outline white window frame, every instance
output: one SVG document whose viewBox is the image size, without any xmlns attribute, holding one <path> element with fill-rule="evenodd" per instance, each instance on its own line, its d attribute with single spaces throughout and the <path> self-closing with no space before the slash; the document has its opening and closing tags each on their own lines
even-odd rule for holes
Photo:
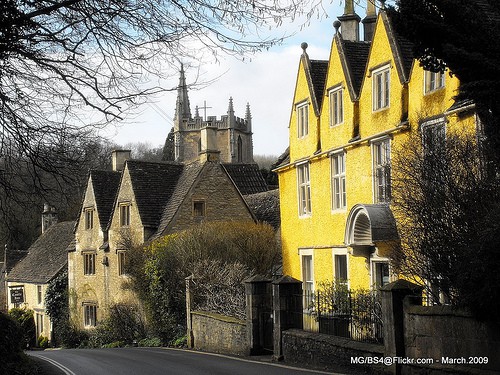
<svg viewBox="0 0 500 375">
<path fill-rule="evenodd" d="M 299 217 L 307 217 L 312 214 L 311 197 L 310 171 L 310 163 L 303 163 L 296 166 L 297 174 L 298 200 Z"/>
<path fill-rule="evenodd" d="M 345 284 L 349 290 L 350 286 L 350 282 L 349 265 L 349 257 L 348 253 L 347 248 L 334 248 L 333 250 L 332 248 L 333 270 L 333 277 L 336 282 L 339 278 L 337 274 L 338 269 L 337 264 L 337 256 L 345 256 L 346 258 L 346 267 L 347 277 L 345 280 Z"/>
<path fill-rule="evenodd" d="M 445 72 L 432 72 L 428 70 L 424 70 L 424 94 L 429 94 L 442 89 L 445 87 Z"/>
<path fill-rule="evenodd" d="M 344 91 L 342 86 L 338 86 L 330 90 L 328 94 L 329 98 L 330 121 L 329 122 L 331 127 L 337 126 L 343 124 L 344 120 Z"/>
<path fill-rule="evenodd" d="M 370 276 L 371 288 L 374 289 L 382 287 L 384 285 L 378 285 L 377 282 L 376 278 L 377 280 L 376 270 L 377 264 L 387 264 L 388 268 L 388 283 L 390 283 L 392 279 L 392 271 L 389 258 L 384 257 L 380 257 L 375 255 L 370 258 Z"/>
<path fill-rule="evenodd" d="M 379 138 L 371 141 L 372 155 L 372 171 L 373 179 L 372 177 L 374 203 L 388 203 L 391 199 L 391 178 L 392 174 L 391 159 L 391 140 L 388 136 L 383 138 Z M 379 153 L 379 148 L 384 146 L 382 145 L 387 145 L 380 155 Z M 380 186 L 384 190 L 383 194 L 380 194 Z"/>
<path fill-rule="evenodd" d="M 305 298 L 308 292 L 313 295 L 309 298 L 314 298 L 315 285 L 314 274 L 314 254 L 313 249 L 299 249 L 300 263 L 300 268 L 301 276 L 303 287 L 303 293 Z M 310 279 L 306 279 L 305 270 L 305 266 L 304 260 L 306 256 L 310 261 Z M 307 306 L 304 305 L 304 309 L 307 309 Z M 306 301 L 306 298 L 303 299 Z"/>
<path fill-rule="evenodd" d="M 298 138 L 302 138 L 308 135 L 308 131 L 309 125 L 308 127 L 309 119 L 309 104 L 308 102 L 304 102 L 296 105 L 297 119 L 297 132 Z"/>
<path fill-rule="evenodd" d="M 390 66 L 389 64 L 372 71 L 372 108 L 373 112 L 374 112 L 386 109 L 390 107 Z"/>
<path fill-rule="evenodd" d="M 331 205 L 332 211 L 338 211 L 340 210 L 345 211 L 347 206 L 346 181 L 346 154 L 343 150 L 339 152 L 333 153 L 330 155 L 331 179 L 331 196 L 332 194 Z M 341 162 L 339 165 L 339 161 Z"/>
<path fill-rule="evenodd" d="M 84 303 L 83 306 L 83 313 L 84 327 L 87 328 L 92 328 L 96 326 L 97 324 L 97 304 L 95 303 Z"/>
<path fill-rule="evenodd" d="M 130 202 L 122 202 L 124 203 L 119 203 L 119 222 L 121 227 L 126 227 L 130 226 L 131 219 L 130 216 L 131 210 L 131 206 Z"/>
</svg>

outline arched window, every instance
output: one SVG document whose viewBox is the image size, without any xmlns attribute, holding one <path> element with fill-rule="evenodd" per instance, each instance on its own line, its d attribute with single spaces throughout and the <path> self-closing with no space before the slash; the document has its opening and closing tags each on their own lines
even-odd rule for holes
<svg viewBox="0 0 500 375">
<path fill-rule="evenodd" d="M 243 143 L 241 137 L 242 136 L 238 136 L 237 145 L 237 162 L 241 163 L 242 161 L 243 163 Z"/>
</svg>

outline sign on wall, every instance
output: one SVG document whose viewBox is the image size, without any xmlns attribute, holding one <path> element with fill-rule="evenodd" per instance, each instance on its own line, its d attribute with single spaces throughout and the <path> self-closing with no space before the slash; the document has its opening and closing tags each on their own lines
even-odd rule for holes
<svg viewBox="0 0 500 375">
<path fill-rule="evenodd" d="M 15 287 L 10 289 L 11 301 L 12 304 L 15 304 L 24 303 L 24 287 L 20 286 L 22 287 Z"/>
</svg>

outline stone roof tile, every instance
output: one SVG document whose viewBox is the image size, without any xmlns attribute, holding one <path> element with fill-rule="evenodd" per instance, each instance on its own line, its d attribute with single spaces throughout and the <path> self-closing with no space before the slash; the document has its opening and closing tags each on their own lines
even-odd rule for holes
<svg viewBox="0 0 500 375">
<path fill-rule="evenodd" d="M 146 227 L 158 228 L 163 210 L 165 206 L 169 201 L 178 183 L 180 177 L 183 171 L 183 167 L 180 163 L 168 162 L 161 163 L 153 162 L 148 162 L 133 160 L 128 160 L 126 163 L 130 176 L 135 197 L 142 223 Z"/>
<path fill-rule="evenodd" d="M 73 231 L 75 222 L 71 221 L 67 221 L 52 225 L 32 244 L 28 250 L 28 255 L 17 264 L 8 275 L 8 281 L 36 283 L 48 283 L 67 263 L 67 251 L 68 245 L 74 240 L 74 235 Z"/>
<path fill-rule="evenodd" d="M 94 194 L 96 209 L 99 219 L 100 225 L 102 230 L 105 231 L 111 218 L 111 215 L 113 210 L 115 198 L 119 187 L 121 176 L 120 172 L 113 171 L 91 170 L 90 173 Z"/>
<path fill-rule="evenodd" d="M 269 190 L 257 164 L 232 164 L 226 163 L 222 165 L 231 178 L 241 194 L 243 195 L 252 194 L 263 192 Z"/>
</svg>

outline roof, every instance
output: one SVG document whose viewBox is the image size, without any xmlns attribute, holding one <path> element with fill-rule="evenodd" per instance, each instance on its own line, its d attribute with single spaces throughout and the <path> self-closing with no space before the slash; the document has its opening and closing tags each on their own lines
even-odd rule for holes
<svg viewBox="0 0 500 375">
<path fill-rule="evenodd" d="M 326 78 L 328 70 L 328 60 L 310 60 L 310 73 L 312 82 L 312 88 L 314 92 L 316 101 L 317 101 L 318 111 L 321 107 L 323 94 L 326 82 Z"/>
<path fill-rule="evenodd" d="M 90 173 L 94 195 L 95 202 L 101 228 L 104 232 L 109 223 L 113 209 L 115 197 L 120 183 L 121 173 L 114 171 L 108 171 L 92 170 Z"/>
<path fill-rule="evenodd" d="M 413 57 L 413 44 L 405 38 L 397 34 L 389 17 L 386 12 L 379 12 L 386 27 L 388 37 L 400 77 L 401 82 L 403 83 L 409 80 L 411 70 L 414 58 Z"/>
<path fill-rule="evenodd" d="M 371 44 L 371 42 L 342 40 L 340 33 L 338 38 L 341 56 L 345 59 L 342 62 L 346 70 L 351 82 L 353 92 L 351 93 L 353 99 L 357 98 L 359 94 L 363 81 Z"/>
<path fill-rule="evenodd" d="M 267 184 L 263 177 L 257 164 L 229 164 L 227 163 L 222 165 L 231 178 L 242 195 L 253 194 L 263 192 L 268 190 Z"/>
<path fill-rule="evenodd" d="M 9 273 L 15 265 L 19 262 L 28 254 L 28 250 L 24 250 L 6 249 L 6 263 L 5 265 L 2 261 L 1 265 L 5 267 L 5 272 Z"/>
<path fill-rule="evenodd" d="M 53 225 L 34 242 L 28 250 L 28 255 L 14 267 L 8 277 L 8 281 L 26 282 L 33 283 L 48 283 L 67 263 L 67 248 L 74 238 L 73 229 L 76 222 L 70 221 L 58 223 Z"/>
<path fill-rule="evenodd" d="M 143 226 L 158 228 L 164 207 L 171 197 L 175 189 L 183 170 L 182 164 L 171 162 L 158 163 L 156 162 L 148 162 L 133 160 L 127 160 L 126 165 L 129 172 L 136 201 Z"/>
<path fill-rule="evenodd" d="M 157 231 L 154 238 L 162 234 L 173 219 L 181 204 L 184 200 L 197 178 L 200 174 L 205 164 L 194 162 L 189 164 L 184 165 L 180 176 L 174 190 L 165 206 L 160 219 Z"/>
<path fill-rule="evenodd" d="M 290 149 L 288 146 L 283 153 L 279 156 L 275 163 L 271 166 L 271 170 L 273 170 L 290 163 Z"/>
<path fill-rule="evenodd" d="M 278 189 L 268 191 L 249 195 L 244 197 L 248 205 L 253 212 L 258 221 L 267 223 L 267 224 L 271 225 L 274 229 L 278 229 L 280 226 L 280 214 L 279 197 L 279 193 Z"/>
</svg>

